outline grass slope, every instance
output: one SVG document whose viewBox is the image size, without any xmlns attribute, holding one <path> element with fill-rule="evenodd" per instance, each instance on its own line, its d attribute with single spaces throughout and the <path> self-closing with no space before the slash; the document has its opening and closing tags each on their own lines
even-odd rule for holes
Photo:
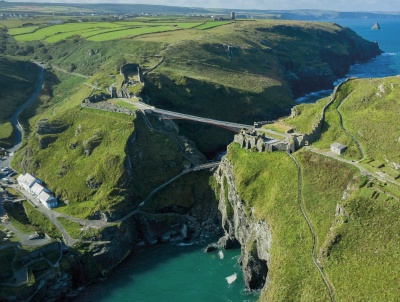
<svg viewBox="0 0 400 302">
<path fill-rule="evenodd" d="M 303 151 L 295 154 L 302 168 L 303 204 L 315 231 L 318 260 L 322 266 L 334 290 L 336 301 L 394 301 L 399 294 L 398 277 L 400 251 L 398 245 L 398 224 L 400 188 L 372 180 L 368 180 L 353 167 L 313 153 Z M 269 266 L 269 274 L 270 282 L 261 295 L 261 300 L 276 301 L 323 301 L 328 300 L 326 289 L 312 263 L 310 254 L 311 244 L 310 232 L 306 226 L 297 203 L 296 190 L 296 174 L 294 165 L 284 153 L 251 153 L 233 144 L 229 146 L 228 157 L 234 166 L 235 180 L 240 198 L 249 206 L 254 207 L 256 219 L 264 219 L 271 228 L 273 241 Z"/>
<path fill-rule="evenodd" d="M 248 207 L 254 207 L 256 219 L 265 220 L 271 229 L 273 242 L 271 250 L 271 257 L 269 265 L 269 282 L 267 291 L 262 292 L 261 299 L 271 301 L 323 301 L 328 299 L 328 294 L 318 272 L 313 265 L 310 257 L 311 241 L 311 235 L 297 203 L 297 172 L 296 167 L 292 160 L 283 152 L 267 153 L 251 153 L 242 149 L 236 144 L 230 144 L 227 157 L 234 164 L 235 183 L 240 197 Z"/>
<path fill-rule="evenodd" d="M 315 231 L 317 257 L 334 290 L 336 301 L 394 301 L 399 294 L 397 283 L 397 275 L 400 252 L 397 243 L 400 190 L 398 186 L 362 176 L 354 167 L 335 160 L 306 151 L 300 151 L 295 154 L 302 168 L 303 204 Z M 333 103 L 326 112 L 321 138 L 313 145 L 328 149 L 332 141 L 340 141 L 351 146 L 347 156 L 357 158 L 359 154 L 350 137 L 344 130 L 340 122 L 340 113 L 343 118 L 343 126 L 359 140 L 368 159 L 375 158 L 374 162 L 386 162 L 387 168 L 381 168 L 381 172 L 388 172 L 392 162 L 398 162 L 400 151 L 397 139 L 400 135 L 396 122 L 399 107 L 398 97 L 399 77 L 381 79 L 351 80 L 340 88 Z M 285 179 L 291 172 L 290 167 L 284 165 L 279 155 L 254 154 L 240 149 L 236 143 L 229 147 L 228 158 L 233 161 L 236 181 L 240 197 L 247 203 L 252 200 L 263 200 L 256 208 L 256 217 L 264 219 L 272 227 L 273 243 L 271 253 L 270 282 L 266 291 L 262 293 L 262 299 L 274 299 L 299 300 L 305 296 L 310 302 L 323 300 L 315 292 L 307 290 L 318 280 L 304 280 L 303 290 L 293 292 L 292 296 L 282 293 L 275 297 L 275 288 L 286 288 L 285 282 L 280 275 L 290 274 L 292 277 L 294 267 L 287 267 L 279 262 L 281 253 L 273 253 L 274 249 L 279 248 L 283 241 L 290 242 L 290 228 L 302 223 L 287 215 L 289 211 L 282 206 L 282 224 L 287 224 L 285 233 L 280 238 L 280 232 L 273 231 L 276 224 L 272 218 L 277 214 L 270 210 L 269 198 L 279 192 L 288 193 L 295 184 Z M 316 104 L 297 106 L 297 117 L 285 120 L 289 124 L 306 133 L 327 100 L 323 99 Z M 297 265 L 304 266 L 299 247 L 287 245 L 286 253 L 296 255 Z M 278 166 L 270 176 L 266 174 L 269 168 L 274 165 Z M 277 260 L 280 265 L 278 275 L 273 268 Z M 277 177 L 283 179 L 274 187 L 270 187 Z M 263 157 L 267 158 L 274 163 L 263 162 Z M 295 200 L 295 194 L 288 198 Z M 258 212 L 266 212 L 261 217 Z"/>
</svg>

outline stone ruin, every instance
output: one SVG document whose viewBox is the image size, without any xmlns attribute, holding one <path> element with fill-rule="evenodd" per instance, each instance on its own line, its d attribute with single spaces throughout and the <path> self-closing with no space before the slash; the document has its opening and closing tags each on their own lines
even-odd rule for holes
<svg viewBox="0 0 400 302">
<path fill-rule="evenodd" d="M 234 142 L 239 143 L 240 147 L 249 150 L 255 149 L 259 152 L 267 152 L 282 151 L 293 152 L 295 151 L 295 147 L 293 142 L 288 140 L 289 139 L 280 140 L 267 137 L 263 134 L 259 134 L 253 129 L 251 130 L 243 130 L 238 134 L 234 135 Z"/>
</svg>

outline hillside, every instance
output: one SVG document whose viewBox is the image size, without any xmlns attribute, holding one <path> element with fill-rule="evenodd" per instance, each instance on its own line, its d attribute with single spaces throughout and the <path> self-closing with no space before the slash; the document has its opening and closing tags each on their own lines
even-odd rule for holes
<svg viewBox="0 0 400 302">
<path fill-rule="evenodd" d="M 192 122 L 174 121 L 147 112 L 137 100 L 165 109 L 234 122 L 251 123 L 255 121 L 273 119 L 289 114 L 294 98 L 307 92 L 332 86 L 333 80 L 344 75 L 354 61 L 370 59 L 380 53 L 378 45 L 363 40 L 350 30 L 333 24 L 271 21 L 245 21 L 214 23 L 178 19 L 163 25 L 159 20 L 141 20 L 137 24 L 116 22 L 70 22 L 71 26 L 44 25 L 44 19 L 36 19 L 27 27 L 23 20 L 1 21 L 8 29 L 1 32 L 1 53 L 18 55 L 46 64 L 42 89 L 38 98 L 20 116 L 25 135 L 21 148 L 15 152 L 11 165 L 16 171 L 33 173 L 60 200 L 60 206 L 53 210 L 39 209 L 28 202 L 22 202 L 13 210 L 8 210 L 12 226 L 48 234 L 51 238 L 46 240 L 62 239 L 72 256 L 60 256 L 60 266 L 48 267 L 47 263 L 39 267 L 20 298 L 28 298 L 42 279 L 51 289 L 39 291 L 44 301 L 58 295 L 57 286 L 62 282 L 65 292 L 104 276 L 139 246 L 178 240 L 210 238 L 222 232 L 217 200 L 227 201 L 207 166 L 206 155 L 210 158 L 232 141 L 233 132 Z M 245 213 L 267 222 L 271 219 L 273 232 L 280 236 L 280 244 L 274 245 L 270 253 L 280 253 L 282 257 L 271 264 L 271 297 L 281 297 L 279 279 L 296 295 L 302 295 L 301 284 L 307 282 L 305 297 L 328 297 L 322 293 L 318 274 L 308 260 L 310 239 L 306 225 L 294 204 L 296 196 L 296 166 L 285 153 L 251 154 L 231 145 L 227 157 L 233 163 L 239 192 L 245 202 Z M 326 204 L 328 221 L 333 220 L 331 211 L 339 193 L 355 174 L 346 167 L 336 169 L 347 176 L 333 188 L 332 196 Z M 326 220 L 318 233 L 319 246 L 328 238 Z M 23 249 L 25 253 L 37 258 L 43 246 Z M 242 248 L 254 254 L 256 242 L 242 243 Z M 301 239 L 285 243 L 285 234 Z M 9 191 L 18 199 L 24 199 L 16 189 Z M 67 275 L 75 276 L 69 283 L 61 280 Z M 99 40 L 91 39 L 84 28 L 93 36 L 102 36 Z M 312 160 L 304 159 L 309 165 L 318 157 L 314 154 Z M 130 89 L 131 95 L 126 93 L 121 97 L 123 89 Z M 285 224 L 291 218 L 297 225 Z M 299 250 L 298 260 L 292 248 Z M 53 273 L 59 277 L 47 280 Z M 303 264 L 307 269 L 298 274 Z M 271 204 L 264 204 L 271 196 Z M 153 32 L 163 26 L 162 32 Z M 0 236 L 6 234 L 2 227 Z"/>
<path fill-rule="evenodd" d="M 230 121 L 251 123 L 256 120 L 269 120 L 288 113 L 293 103 L 293 95 L 303 86 L 303 94 L 311 89 L 317 89 L 332 85 L 332 80 L 342 75 L 356 59 L 365 59 L 379 53 L 377 46 L 361 39 L 352 32 L 336 25 L 270 21 L 272 22 L 239 22 L 205 30 L 190 29 L 164 34 L 156 34 L 138 37 L 133 46 L 130 40 L 112 40 L 99 43 L 75 37 L 52 44 L 38 41 L 28 42 L 35 46 L 32 56 L 54 67 L 46 76 L 40 106 L 32 106 L 29 124 L 32 133 L 25 148 L 18 153 L 14 163 L 22 164 L 28 170 L 39 176 L 64 200 L 68 201 L 70 207 L 83 202 L 91 204 L 91 208 L 105 211 L 114 204 L 126 199 L 132 193 L 124 193 L 129 187 L 124 170 L 125 154 L 124 147 L 133 130 L 125 127 L 133 121 L 129 116 L 94 112 L 80 107 L 80 102 L 90 94 L 108 93 L 106 89 L 118 80 L 120 67 L 126 62 L 136 62 L 146 70 L 163 58 L 161 65 L 145 75 L 145 90 L 141 96 L 155 106 L 184 113 Z M 206 154 L 226 145 L 232 134 L 201 125 L 183 122 L 177 122 L 182 126 L 180 131 L 198 144 L 199 150 Z M 94 190 L 87 187 L 86 180 L 91 179 L 101 187 Z M 105 174 L 107 170 L 120 171 L 109 180 Z M 89 153 L 84 153 L 85 145 L 92 141 Z M 177 173 L 181 164 L 177 164 L 169 175 Z M 44 130 L 37 130 L 41 121 L 45 121 Z M 313 83 L 307 87 L 303 83 L 312 79 Z M 54 162 L 48 160 L 48 154 L 53 154 Z M 110 129 L 126 129 L 123 131 L 110 131 Z M 293 53 L 293 42 L 298 46 Z M 136 185 L 140 192 L 144 186 Z M 113 148 L 108 147 L 114 140 Z M 172 159 L 177 163 L 183 160 Z M 324 52 L 329 48 L 329 55 Z"/>
<path fill-rule="evenodd" d="M 145 88 L 141 96 L 151 104 L 161 108 L 229 121 L 250 123 L 260 120 L 270 120 L 289 113 L 290 108 L 294 105 L 293 99 L 312 91 L 331 88 L 334 80 L 344 76 L 351 64 L 371 58 L 381 53 L 377 45 L 362 39 L 349 29 L 327 23 L 308 23 L 292 21 L 239 21 L 232 23 L 225 21 L 209 22 L 199 19 L 185 19 L 167 20 L 154 18 L 149 20 L 124 22 L 86 22 L 47 26 L 37 23 L 27 27 L 4 21 L 9 28 L 8 32 L 17 40 L 23 42 L 14 47 L 21 53 L 28 53 L 37 60 L 45 62 L 56 68 L 90 77 L 87 82 L 107 93 L 106 88 L 117 82 L 119 69 L 125 62 L 139 64 L 145 72 Z M 196 143 L 200 151 L 211 157 L 232 140 L 232 133 L 223 129 L 180 121 L 180 131 Z"/>
<path fill-rule="evenodd" d="M 0 56 L 0 87 L 3 87 L 0 91 L 0 107 L 2 108 L 0 112 L 0 147 L 9 147 L 12 143 L 12 133 L 13 131 L 11 123 L 8 122 L 8 120 L 18 108 L 21 105 L 28 99 L 33 90 L 36 81 L 37 73 L 36 66 L 30 63 L 25 62 L 6 57 Z"/>
<path fill-rule="evenodd" d="M 400 129 L 396 126 L 400 106 L 397 95 L 399 88 L 399 77 L 380 79 L 351 80 L 340 86 L 325 114 L 320 136 L 317 141 L 295 153 L 293 158 L 283 152 L 263 153 L 253 153 L 240 148 L 235 142 L 229 146 L 227 157 L 223 162 L 218 173 L 218 181 L 222 191 L 220 205 L 226 232 L 242 242 L 242 258 L 252 257 L 256 263 L 250 263 L 243 269 L 253 271 L 253 279 L 257 274 L 257 268 L 265 263 L 268 267 L 268 284 L 262 291 L 261 299 L 271 301 L 319 301 L 332 299 L 336 301 L 395 300 L 399 293 L 397 285 L 398 257 L 397 235 L 400 192 L 399 165 L 400 144 L 396 141 L 400 135 Z M 297 114 L 282 121 L 307 134 L 329 98 L 310 105 L 300 105 L 293 110 Z M 327 150 L 334 140 L 351 146 L 343 155 L 338 156 Z M 357 145 L 350 145 L 353 139 L 358 141 L 364 157 L 360 162 Z M 266 223 L 266 233 L 257 233 L 261 223 Z M 250 226 L 243 229 L 243 220 Z"/>
</svg>

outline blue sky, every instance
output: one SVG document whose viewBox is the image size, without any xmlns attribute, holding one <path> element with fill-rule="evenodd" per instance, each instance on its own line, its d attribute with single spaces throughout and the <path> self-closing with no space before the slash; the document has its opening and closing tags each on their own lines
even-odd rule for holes
<svg viewBox="0 0 400 302">
<path fill-rule="evenodd" d="M 399 0 L 314 0 L 146 0 L 62 0 L 55 1 L 49 0 L 35 0 L 29 2 L 50 2 L 73 3 L 132 3 L 179 6 L 217 8 L 253 9 L 291 10 L 289 9 L 316 9 L 342 11 L 392 11 L 400 12 L 400 5 Z M 15 0 L 9 2 L 27 2 L 27 0 Z"/>
</svg>

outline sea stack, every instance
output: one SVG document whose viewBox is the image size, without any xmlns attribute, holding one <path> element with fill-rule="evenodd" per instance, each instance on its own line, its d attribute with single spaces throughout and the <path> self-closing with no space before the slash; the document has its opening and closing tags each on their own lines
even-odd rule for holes
<svg viewBox="0 0 400 302">
<path fill-rule="evenodd" d="M 381 28 L 378 22 L 377 22 L 372 26 L 372 30 L 380 30 Z"/>
</svg>

